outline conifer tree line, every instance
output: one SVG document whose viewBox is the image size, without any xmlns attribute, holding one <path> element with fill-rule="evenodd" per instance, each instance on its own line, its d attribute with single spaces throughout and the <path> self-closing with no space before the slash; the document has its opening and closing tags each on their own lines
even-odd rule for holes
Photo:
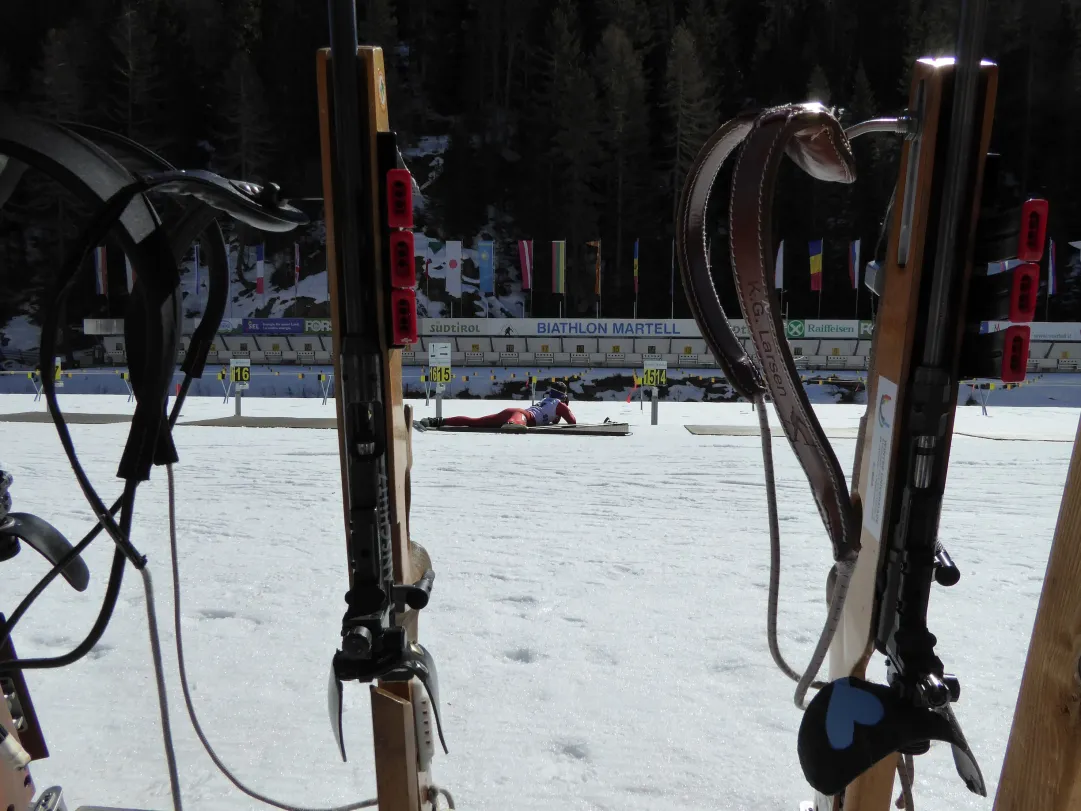
<svg viewBox="0 0 1081 811">
<path fill-rule="evenodd" d="M 566 315 L 594 312 L 592 255 L 585 242 L 601 238 L 604 246 L 604 309 L 613 316 L 630 316 L 633 294 L 632 249 L 640 238 L 640 317 L 668 317 L 674 207 L 690 161 L 714 128 L 742 110 L 789 101 L 818 100 L 838 110 L 844 124 L 903 109 L 913 59 L 952 52 L 960 0 L 357 0 L 361 41 L 384 47 L 392 124 L 404 151 L 423 143 L 442 143 L 442 152 L 406 151 L 427 202 L 416 230 L 441 239 L 536 240 L 535 313 L 556 312 L 548 291 L 547 240 L 568 240 Z M 177 165 L 281 184 L 286 196 L 321 197 L 314 54 L 328 42 L 325 3 L 308 0 L 54 0 L 48 3 L 4 3 L 0 13 L 0 93 L 7 103 L 55 120 L 74 120 L 114 130 L 144 143 Z M 1059 294 L 1049 303 L 1051 319 L 1081 319 L 1067 240 L 1081 239 L 1077 188 L 1081 167 L 1073 141 L 1081 115 L 1081 0 L 992 0 L 986 51 L 1002 68 L 993 150 L 1002 153 L 1010 185 L 1051 200 L 1051 233 L 1059 245 Z M 786 239 L 785 298 L 793 317 L 814 315 L 819 297 L 808 288 L 807 240 L 825 240 L 822 317 L 852 318 L 857 304 L 847 274 L 848 241 L 860 237 L 869 260 L 896 175 L 899 142 L 888 136 L 868 136 L 855 143 L 859 178 L 854 186 L 814 183 L 794 170 L 782 173 L 776 237 Z M 73 228 L 77 205 L 40 180 L 0 217 L 0 303 L 0 314 L 47 283 Z M 725 199 L 716 203 L 713 262 L 726 267 Z M 677 273 L 675 315 L 689 315 Z M 721 291 L 730 314 L 739 310 L 728 282 Z M 860 298 L 860 318 L 871 316 L 869 295 Z M 39 226 L 33 241 L 22 226 L 32 219 Z"/>
</svg>

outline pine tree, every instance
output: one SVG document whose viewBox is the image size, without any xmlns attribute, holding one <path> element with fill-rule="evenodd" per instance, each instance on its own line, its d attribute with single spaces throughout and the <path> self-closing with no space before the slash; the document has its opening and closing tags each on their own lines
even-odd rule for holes
<svg viewBox="0 0 1081 811">
<path fill-rule="evenodd" d="M 38 308 L 38 303 L 51 290 L 56 271 L 64 261 L 68 244 L 76 236 L 80 217 L 86 213 L 86 206 L 58 183 L 40 172 L 28 172 L 21 182 L 16 196 L 5 208 L 5 213 L 25 228 L 27 284 L 24 289 L 35 312 Z M 80 120 L 90 105 L 83 76 L 89 62 L 88 55 L 77 27 L 48 31 L 41 65 L 33 72 L 28 106 L 32 112 L 55 123 Z"/>
<path fill-rule="evenodd" d="M 601 19 L 606 28 L 613 25 L 618 26 L 626 32 L 636 50 L 647 51 L 655 41 L 655 26 L 651 14 L 652 4 L 643 0 L 600 0 L 599 9 Z"/>
<path fill-rule="evenodd" d="M 601 142 L 608 159 L 605 165 L 604 178 L 608 233 L 614 233 L 615 242 L 613 267 L 618 270 L 610 278 L 622 280 L 625 228 L 636 223 L 646 191 L 642 169 L 649 161 L 649 124 L 646 98 L 647 86 L 640 58 L 626 32 L 620 27 L 611 24 L 604 32 L 595 61 L 599 92 L 602 131 Z"/>
<path fill-rule="evenodd" d="M 408 114 L 409 101 L 401 91 L 403 84 L 398 53 L 398 22 L 393 5 L 392 0 L 362 0 L 357 4 L 358 24 L 358 36 L 360 44 L 375 45 L 382 47 L 387 90 L 392 129 Z"/>
<path fill-rule="evenodd" d="M 573 274 L 570 269 L 584 260 L 583 245 L 586 240 L 595 238 L 599 212 L 594 188 L 600 156 L 598 146 L 599 127 L 596 82 L 586 67 L 577 28 L 576 8 L 571 0 L 560 0 L 553 13 L 549 27 L 545 106 L 551 121 L 550 139 L 545 157 L 548 174 L 549 223 L 555 238 L 566 238 L 568 243 L 568 295 L 585 292 L 585 274 Z"/>
<path fill-rule="evenodd" d="M 54 121 L 76 120 L 80 118 L 87 106 L 86 86 L 83 80 L 83 73 L 88 63 L 86 51 L 77 33 L 71 29 L 52 29 L 47 34 L 41 65 L 33 74 L 30 103 L 34 113 Z"/>
<path fill-rule="evenodd" d="M 830 106 L 831 94 L 828 78 L 820 65 L 816 65 L 812 72 L 808 82 L 807 95 L 808 100 L 819 102 L 826 106 Z"/>
<path fill-rule="evenodd" d="M 160 106 L 164 104 L 163 89 L 156 52 L 156 39 L 152 29 L 151 4 L 140 0 L 126 0 L 114 24 L 110 39 L 115 49 L 113 90 L 110 95 L 109 116 L 118 132 L 158 151 L 164 150 L 171 139 L 160 127 L 155 126 Z"/>
<path fill-rule="evenodd" d="M 667 169 L 669 202 L 674 219 L 682 184 L 688 168 L 716 124 L 716 110 L 700 65 L 693 36 L 685 24 L 680 24 L 673 35 L 667 62 L 665 108 L 669 118 L 664 140 L 668 151 Z"/>
<path fill-rule="evenodd" d="M 269 121 L 264 88 L 248 54 L 239 50 L 234 55 L 223 80 L 222 123 L 219 129 L 220 148 L 216 157 L 217 169 L 232 177 L 255 181 L 265 180 L 265 173 L 273 153 L 275 143 Z"/>
</svg>

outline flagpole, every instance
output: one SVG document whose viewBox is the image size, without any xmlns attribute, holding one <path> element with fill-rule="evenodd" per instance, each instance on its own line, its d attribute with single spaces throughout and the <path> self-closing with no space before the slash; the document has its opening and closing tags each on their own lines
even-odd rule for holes
<svg viewBox="0 0 1081 811">
<path fill-rule="evenodd" d="M 670 318 L 674 321 L 674 304 L 675 300 L 674 291 L 674 279 L 675 257 L 675 249 L 674 238 L 671 244 L 670 286 Z"/>
</svg>

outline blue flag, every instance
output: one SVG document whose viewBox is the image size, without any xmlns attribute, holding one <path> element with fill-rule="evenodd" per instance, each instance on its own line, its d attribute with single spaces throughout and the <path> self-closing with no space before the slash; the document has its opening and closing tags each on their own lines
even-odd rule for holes
<svg viewBox="0 0 1081 811">
<path fill-rule="evenodd" d="M 479 274 L 479 292 L 484 293 L 494 294 L 494 241 L 478 241 L 477 246 L 477 263 Z"/>
</svg>

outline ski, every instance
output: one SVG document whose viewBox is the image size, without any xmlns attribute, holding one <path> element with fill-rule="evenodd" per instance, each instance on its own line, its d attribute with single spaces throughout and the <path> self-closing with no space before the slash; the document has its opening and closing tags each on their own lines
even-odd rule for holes
<svg viewBox="0 0 1081 811">
<path fill-rule="evenodd" d="M 418 642 L 415 612 L 427 605 L 434 576 L 422 547 L 410 542 L 408 522 L 411 415 L 407 418 L 402 389 L 402 348 L 417 341 L 411 177 L 397 165 L 398 151 L 389 123 L 382 49 L 358 45 L 355 4 L 350 0 L 328 0 L 330 45 L 317 53 L 318 98 L 337 415 L 349 586 L 342 624 L 340 649 L 333 655 L 328 697 L 332 728 L 342 759 L 346 758 L 343 734 L 343 682 L 369 682 L 379 808 L 385 811 L 423 811 L 434 807 L 436 796 L 429 771 L 432 757 L 431 719 L 446 750 L 440 718 L 436 669 L 432 655 Z"/>
</svg>

